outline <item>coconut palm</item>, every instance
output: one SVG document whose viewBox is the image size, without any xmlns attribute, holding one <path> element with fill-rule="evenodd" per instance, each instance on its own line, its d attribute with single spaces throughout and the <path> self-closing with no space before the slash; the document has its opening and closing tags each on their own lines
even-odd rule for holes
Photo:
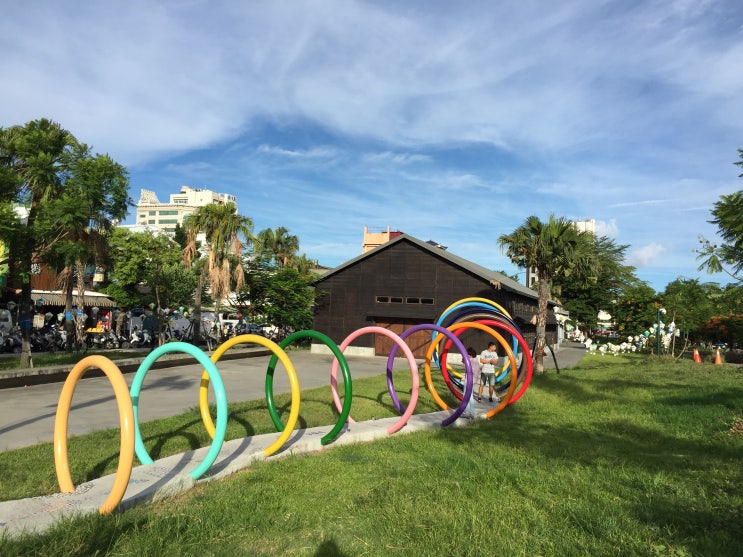
<svg viewBox="0 0 743 557">
<path fill-rule="evenodd" d="M 536 342 L 535 356 L 536 371 L 539 375 L 544 372 L 543 360 L 546 337 L 547 310 L 550 297 L 552 281 L 555 277 L 572 278 L 576 280 L 583 280 L 595 271 L 596 260 L 593 245 L 593 234 L 588 232 L 579 232 L 570 221 L 550 215 L 549 220 L 545 223 L 535 216 L 528 217 L 525 222 L 510 234 L 501 235 L 498 240 L 501 247 L 506 249 L 506 254 L 512 262 L 522 268 L 536 268 L 537 274 L 538 308 L 536 326 Z"/>
<path fill-rule="evenodd" d="M 294 261 L 299 247 L 299 240 L 297 236 L 289 234 L 289 230 L 282 226 L 274 229 L 267 228 L 258 233 L 255 240 L 256 252 L 263 255 L 269 255 L 274 261 L 277 267 L 281 268 L 288 265 Z"/>
<path fill-rule="evenodd" d="M 253 224 L 250 218 L 239 215 L 234 202 L 225 204 L 210 204 L 199 208 L 184 220 L 184 227 L 187 237 L 187 245 L 183 252 L 185 262 L 189 267 L 197 257 L 198 252 L 197 237 L 202 233 L 205 238 L 207 252 L 206 261 L 200 273 L 198 286 L 196 290 L 193 315 L 194 319 L 194 340 L 200 339 L 201 301 L 204 284 L 208 280 L 211 292 L 216 304 L 216 310 L 218 314 L 220 301 L 233 290 L 240 290 L 244 281 L 244 270 L 241 259 L 242 253 L 247 244 L 253 241 L 252 232 Z"/>
</svg>

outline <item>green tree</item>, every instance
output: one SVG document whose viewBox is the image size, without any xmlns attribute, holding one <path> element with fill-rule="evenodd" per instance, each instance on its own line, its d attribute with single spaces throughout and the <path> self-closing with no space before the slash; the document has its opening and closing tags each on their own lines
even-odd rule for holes
<svg viewBox="0 0 743 557">
<path fill-rule="evenodd" d="M 702 340 L 702 333 L 705 325 L 712 316 L 720 313 L 719 301 L 723 291 L 717 283 L 701 283 L 696 279 L 687 279 L 679 278 L 667 285 L 662 295 L 661 302 L 681 332 L 687 334 L 692 343 Z"/>
<path fill-rule="evenodd" d="M 177 243 L 165 234 L 156 234 L 150 231 L 140 232 L 131 232 L 122 228 L 117 228 L 111 242 L 110 255 L 112 268 L 111 283 L 105 290 L 117 303 L 120 307 L 130 307 L 147 304 L 153 302 L 159 307 L 167 307 L 191 304 L 196 280 L 193 274 L 181 265 L 181 251 Z"/>
<path fill-rule="evenodd" d="M 294 267 L 286 266 L 279 268 L 273 265 L 251 265 L 250 270 L 246 273 L 245 284 L 238 294 L 238 299 L 252 322 L 267 322 L 286 332 L 311 328 L 313 319 L 314 299 L 314 288 L 310 285 L 312 278 L 309 273 L 303 273 Z"/>
<path fill-rule="evenodd" d="M 717 226 L 719 236 L 725 241 L 718 245 L 700 236 L 699 240 L 701 247 L 697 249 L 698 259 L 702 261 L 697 270 L 705 270 L 710 274 L 724 272 L 736 280 L 743 282 L 743 189 L 729 195 L 724 195 L 715 203 L 712 211 L 713 219 L 708 222 Z M 740 161 L 733 163 L 743 168 L 743 149 L 738 149 Z M 739 177 L 743 177 L 742 173 Z"/>
<path fill-rule="evenodd" d="M 623 336 L 631 336 L 642 335 L 656 320 L 656 310 L 660 304 L 658 295 L 655 290 L 642 280 L 627 286 L 614 306 L 616 324 L 618 332 Z"/>
<path fill-rule="evenodd" d="M 183 255 L 186 265 L 190 268 L 198 256 L 197 236 L 204 234 L 208 251 L 206 262 L 199 276 L 194 305 L 194 340 L 198 341 L 200 336 L 201 309 L 203 286 L 208 279 L 212 297 L 215 301 L 217 314 L 222 299 L 232 291 L 241 289 L 244 279 L 244 271 L 242 257 L 244 248 L 253 241 L 252 231 L 253 225 L 251 219 L 238 214 L 234 203 L 210 204 L 199 208 L 185 219 L 184 226 L 188 241 Z"/>
<path fill-rule="evenodd" d="M 591 330 L 597 326 L 597 317 L 600 310 L 606 311 L 613 315 L 616 304 L 626 288 L 638 282 L 634 267 L 623 264 L 628 245 L 617 245 L 615 241 L 605 236 L 599 237 L 594 237 L 593 247 L 598 263 L 599 272 L 591 281 L 577 280 L 571 278 L 555 277 L 554 284 L 558 288 L 556 294 L 570 314 L 571 320 L 575 320 Z"/>
<path fill-rule="evenodd" d="M 506 254 L 513 263 L 522 268 L 536 268 L 537 272 L 538 311 L 537 315 L 535 360 L 537 373 L 541 375 L 544 371 L 543 361 L 546 338 L 547 311 L 553 279 L 583 281 L 595 276 L 599 265 L 593 245 L 593 233 L 579 232 L 568 220 L 550 215 L 547 223 L 543 222 L 536 216 L 529 216 L 525 222 L 510 234 L 500 235 L 499 240 L 500 246 L 506 250 Z"/>
<path fill-rule="evenodd" d="M 73 151 L 77 146 L 77 141 L 72 134 L 56 123 L 46 119 L 39 119 L 23 125 L 0 129 L 0 174 L 4 191 L 3 197 L 23 206 L 27 212 L 25 219 L 17 221 L 19 229 L 9 235 L 12 239 L 11 252 L 18 278 L 21 284 L 20 317 L 23 339 L 20 366 L 25 367 L 31 366 L 31 357 L 29 337 L 32 309 L 31 284 L 30 280 L 35 259 L 39 257 L 47 237 L 37 232 L 37 219 L 40 208 L 46 203 L 59 198 L 62 193 Z"/>
<path fill-rule="evenodd" d="M 45 229 L 47 242 L 43 249 L 43 261 L 52 266 L 63 266 L 64 270 L 60 275 L 60 286 L 66 294 L 66 311 L 72 308 L 73 275 L 77 277 L 78 307 L 82 308 L 84 304 L 84 267 L 91 262 L 97 267 L 105 268 L 109 242 L 115 223 L 123 219 L 131 202 L 128 193 L 128 178 L 126 170 L 107 155 L 92 155 L 86 145 L 80 144 L 75 149 L 73 158 L 68 165 L 68 176 L 61 196 L 45 204 L 39 211 L 39 225 Z"/>
<path fill-rule="evenodd" d="M 271 257 L 278 268 L 292 264 L 296 257 L 297 252 L 299 248 L 299 242 L 298 237 L 290 234 L 288 230 L 284 226 L 273 229 L 268 228 L 260 231 L 255 238 L 255 252 L 261 255 L 267 255 Z"/>
</svg>

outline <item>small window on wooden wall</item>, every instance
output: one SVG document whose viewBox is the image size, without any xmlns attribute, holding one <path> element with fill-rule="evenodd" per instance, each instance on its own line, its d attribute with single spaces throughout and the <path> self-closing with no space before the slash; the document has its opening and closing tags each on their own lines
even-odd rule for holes
<svg viewBox="0 0 743 557">
<path fill-rule="evenodd" d="M 394 304 L 415 304 L 434 305 L 434 298 L 412 297 L 392 296 L 380 295 L 376 295 L 376 303 L 387 304 L 391 303 Z"/>
</svg>

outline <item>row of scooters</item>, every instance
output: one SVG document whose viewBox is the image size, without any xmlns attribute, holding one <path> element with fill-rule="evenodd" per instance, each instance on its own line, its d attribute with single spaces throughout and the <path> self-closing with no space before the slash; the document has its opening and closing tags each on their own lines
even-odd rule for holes
<svg viewBox="0 0 743 557">
<path fill-rule="evenodd" d="M 153 348 L 160 344 L 160 333 L 163 337 L 163 342 L 174 340 L 191 342 L 191 329 L 187 330 L 167 328 L 159 333 L 134 326 L 130 332 L 123 331 L 118 334 L 112 329 L 105 329 L 101 331 L 86 330 L 83 349 L 93 349 L 97 350 L 108 349 Z M 59 325 L 54 324 L 38 329 L 31 329 L 29 338 L 32 352 L 51 352 L 68 350 L 67 337 L 67 331 Z M 257 334 L 263 336 L 267 336 L 261 328 L 251 324 L 239 324 L 234 327 L 230 325 L 223 328 L 221 337 L 217 337 L 217 327 L 208 327 L 204 322 L 203 339 L 210 346 L 236 335 L 245 334 Z M 16 326 L 9 331 L 0 331 L 0 353 L 11 353 L 20 354 L 22 350 L 22 340 L 20 327 Z M 77 349 L 73 342 L 71 347 Z"/>
<path fill-rule="evenodd" d="M 118 349 L 151 347 L 157 344 L 157 334 L 153 335 L 148 331 L 144 330 L 140 331 L 135 327 L 130 334 L 121 333 L 117 335 L 115 331 L 110 329 L 99 332 L 88 331 L 84 333 L 84 349 Z M 38 329 L 32 329 L 29 334 L 29 339 L 32 352 L 51 352 L 68 350 L 67 337 L 67 331 L 63 328 L 56 325 L 53 325 Z M 0 331 L 0 353 L 9 353 L 20 354 L 22 350 L 22 339 L 20 327 L 16 326 L 9 331 Z M 73 341 L 71 348 L 77 349 Z"/>
</svg>

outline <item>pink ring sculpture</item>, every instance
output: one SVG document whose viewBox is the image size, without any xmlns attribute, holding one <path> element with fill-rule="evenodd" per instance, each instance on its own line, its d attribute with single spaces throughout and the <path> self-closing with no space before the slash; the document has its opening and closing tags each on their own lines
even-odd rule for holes
<svg viewBox="0 0 743 557">
<path fill-rule="evenodd" d="M 420 379 L 418 373 L 417 363 L 412 352 L 406 343 L 395 333 L 387 329 L 376 326 L 367 326 L 350 333 L 338 347 L 342 353 L 350 344 L 353 340 L 362 335 L 376 333 L 386 336 L 395 342 L 403 351 L 408 361 L 411 372 L 412 383 L 411 398 L 406 410 L 398 421 L 387 430 L 390 435 L 400 430 L 407 422 L 414 412 L 417 402 L 419 393 Z M 338 411 L 342 411 L 343 405 L 340 399 L 337 386 L 338 360 L 334 357 L 331 369 L 331 389 L 334 402 Z M 355 423 L 355 421 L 349 416 L 348 423 Z"/>
</svg>

